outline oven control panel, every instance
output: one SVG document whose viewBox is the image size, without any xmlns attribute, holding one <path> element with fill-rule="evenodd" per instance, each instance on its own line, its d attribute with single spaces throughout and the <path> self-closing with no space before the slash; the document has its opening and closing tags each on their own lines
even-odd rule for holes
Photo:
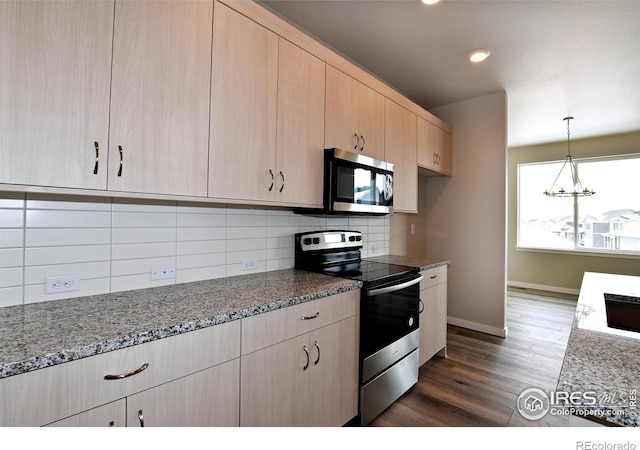
<svg viewBox="0 0 640 450">
<path fill-rule="evenodd" d="M 362 237 L 362 233 L 355 231 L 320 231 L 314 232 L 296 234 L 296 242 L 300 250 L 305 251 L 313 251 L 333 249 L 351 248 L 355 247 L 360 248 L 363 246 Z"/>
</svg>

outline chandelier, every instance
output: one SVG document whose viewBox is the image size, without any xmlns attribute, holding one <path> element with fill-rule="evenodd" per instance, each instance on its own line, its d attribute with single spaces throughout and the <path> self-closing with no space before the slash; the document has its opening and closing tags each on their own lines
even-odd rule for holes
<svg viewBox="0 0 640 450">
<path fill-rule="evenodd" d="M 550 188 L 544 191 L 544 195 L 551 197 L 575 197 L 590 196 L 595 194 L 595 191 L 589 189 L 583 186 L 578 175 L 576 165 L 571 154 L 570 147 L 570 121 L 574 117 L 565 117 L 563 120 L 567 121 L 567 140 L 568 154 L 556 178 Z M 573 185 L 571 191 L 567 191 L 562 187 L 556 191 L 555 186 L 558 180 L 564 172 L 566 167 L 569 167 L 571 179 Z"/>
</svg>

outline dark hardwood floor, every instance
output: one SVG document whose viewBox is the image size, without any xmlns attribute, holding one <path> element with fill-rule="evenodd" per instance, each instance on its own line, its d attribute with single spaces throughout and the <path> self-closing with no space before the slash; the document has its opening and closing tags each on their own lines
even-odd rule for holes
<svg viewBox="0 0 640 450">
<path fill-rule="evenodd" d="M 522 296 L 510 293 L 507 300 L 507 315 L 508 337 L 502 338 L 452 326 L 448 330 L 448 358 L 435 357 L 421 367 L 417 384 L 372 422 L 369 426 L 384 427 L 419 427 L 442 426 L 458 427 L 509 426 L 567 426 L 567 418 L 551 416 L 548 420 L 530 421 L 522 417 L 516 409 L 516 401 L 522 391 L 531 387 L 552 390 L 556 387 L 575 310 L 575 301 L 540 297 Z"/>
</svg>

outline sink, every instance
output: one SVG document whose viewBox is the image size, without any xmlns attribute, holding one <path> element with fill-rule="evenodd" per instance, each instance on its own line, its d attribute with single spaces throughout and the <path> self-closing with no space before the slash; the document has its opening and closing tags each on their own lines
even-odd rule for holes
<svg viewBox="0 0 640 450">
<path fill-rule="evenodd" d="M 609 293 L 604 293 L 607 322 L 608 327 L 637 332 L 640 332 L 640 297 L 631 296 Z"/>
</svg>

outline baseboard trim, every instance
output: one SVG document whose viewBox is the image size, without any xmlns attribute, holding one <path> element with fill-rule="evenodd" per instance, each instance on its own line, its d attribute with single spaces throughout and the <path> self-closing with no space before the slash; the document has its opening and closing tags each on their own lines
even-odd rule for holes
<svg viewBox="0 0 640 450">
<path fill-rule="evenodd" d="M 507 281 L 507 288 L 512 287 L 518 289 L 526 289 L 546 292 L 566 294 L 578 296 L 579 294 L 579 289 L 574 289 L 564 288 L 556 286 L 552 286 L 536 284 L 519 282 L 515 281 Z"/>
<path fill-rule="evenodd" d="M 466 320 L 448 316 L 447 320 L 448 324 L 477 331 L 484 333 L 489 334 L 500 337 L 507 337 L 508 331 L 507 327 L 502 328 L 494 327 Z"/>
</svg>

